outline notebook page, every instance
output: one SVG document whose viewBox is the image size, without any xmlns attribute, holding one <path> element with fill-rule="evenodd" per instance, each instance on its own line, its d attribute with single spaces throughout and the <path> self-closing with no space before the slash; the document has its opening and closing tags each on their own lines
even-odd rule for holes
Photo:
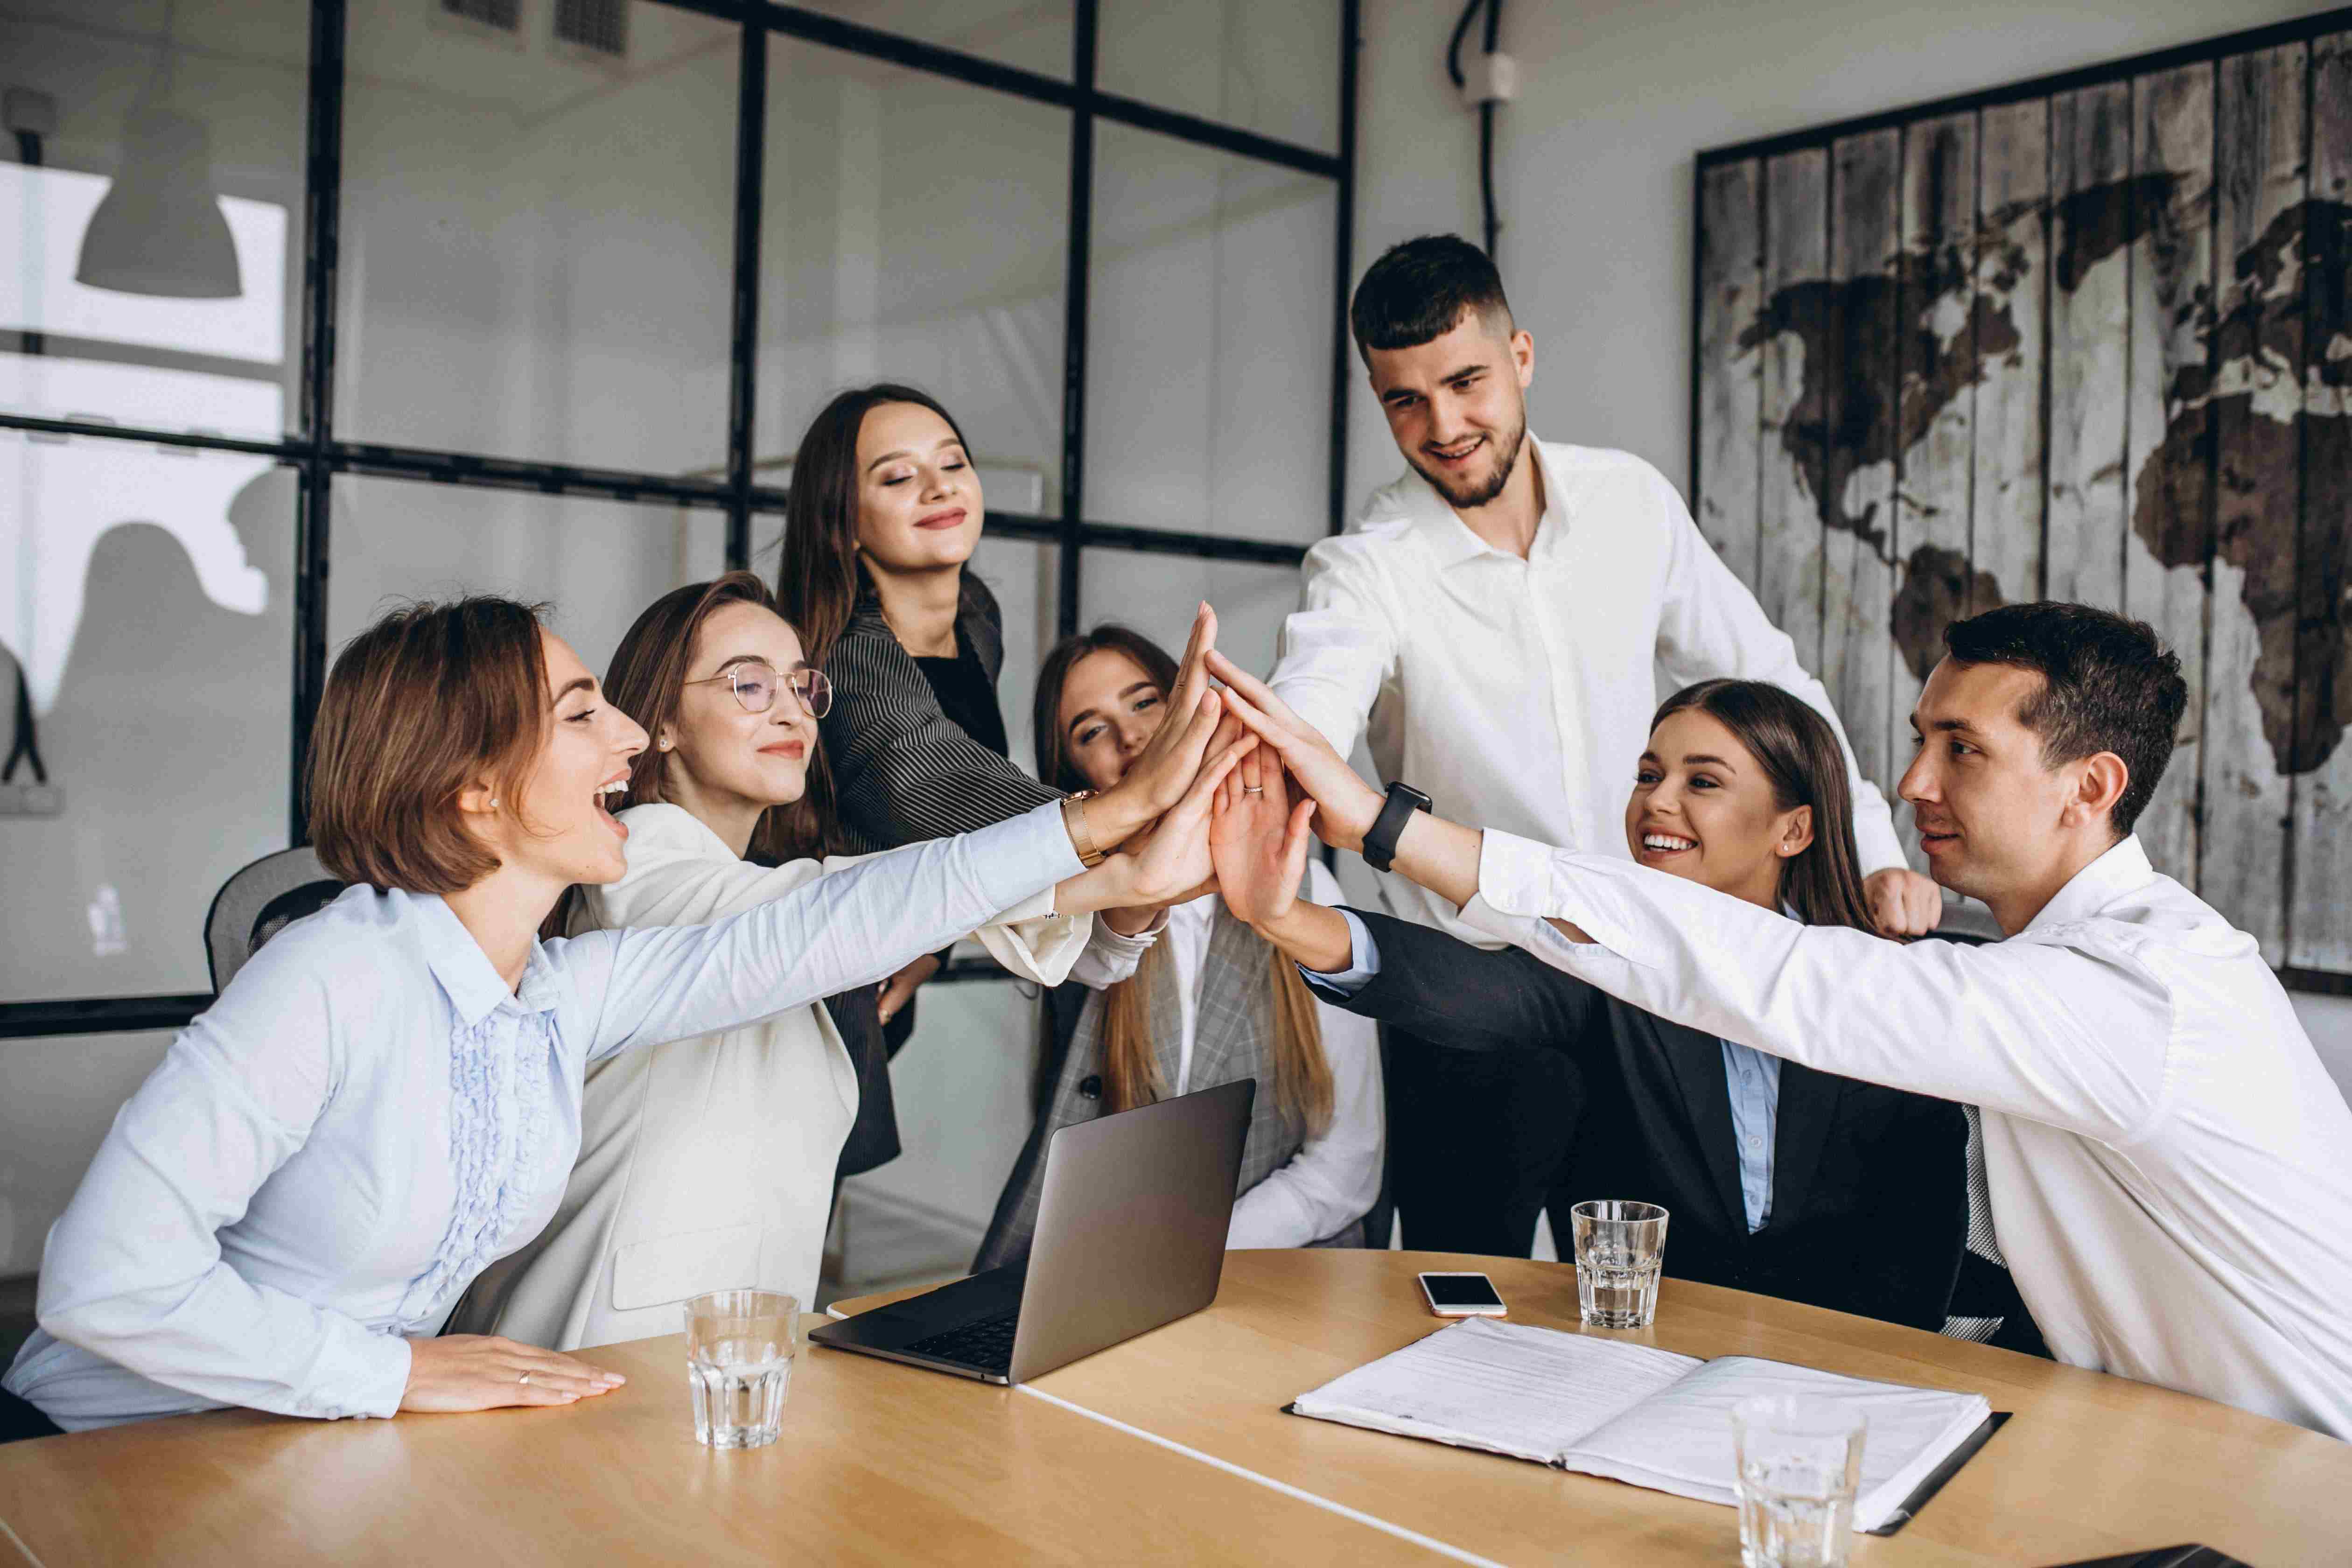
<svg viewBox="0 0 2352 1568">
<path fill-rule="evenodd" d="M 1885 1521 L 1934 1468 L 1981 1425 L 1991 1412 L 1984 1396 L 1869 1381 L 1759 1358 L 1732 1356 L 1717 1359 L 1581 1440 L 1563 1457 L 1568 1468 L 1704 1500 L 1735 1504 L 1736 1459 L 1729 1412 L 1739 1400 L 1759 1394 L 1829 1396 L 1859 1405 L 1867 1419 L 1855 1520 L 1856 1530 L 1874 1529 Z"/>
<path fill-rule="evenodd" d="M 1471 1317 L 1347 1373 L 1296 1400 L 1292 1408 L 1301 1415 L 1551 1464 L 1581 1436 L 1705 1364 L 1693 1357 L 1546 1329 Z"/>
</svg>

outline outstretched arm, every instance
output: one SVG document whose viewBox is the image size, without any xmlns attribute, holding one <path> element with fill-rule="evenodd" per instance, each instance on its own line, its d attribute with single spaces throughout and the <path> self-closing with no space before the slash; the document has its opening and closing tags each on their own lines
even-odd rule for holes
<svg viewBox="0 0 2352 1568">
<path fill-rule="evenodd" d="M 1300 718 L 1266 686 L 1220 653 L 1210 654 L 1209 670 L 1227 685 L 1226 704 L 1236 719 L 1278 757 L 1298 787 L 1313 799 L 1313 830 L 1333 847 L 1359 851 L 1384 803 L 1384 796 L 1360 777 L 1318 730 Z M 1476 894 L 1480 833 L 1426 813 L 1414 813 L 1400 836 L 1391 868 L 1460 906 Z"/>
<path fill-rule="evenodd" d="M 1596 995 L 1591 987 L 1513 949 L 1486 952 L 1443 932 L 1380 916 L 1324 906 L 1299 898 L 1315 804 L 1310 798 L 1290 805 L 1283 770 L 1265 747 L 1244 758 L 1219 792 L 1219 813 L 1210 841 L 1227 907 L 1299 966 L 1325 1002 L 1398 1026 L 1440 1045 L 1466 1049 L 1499 1049 L 1531 1042 L 1571 1051 L 1580 1047 Z M 1333 977 L 1370 969 L 1370 976 L 1350 982 Z"/>
<path fill-rule="evenodd" d="M 913 846 L 876 857 L 717 924 L 594 932 L 564 944 L 558 953 L 593 1018 L 590 1058 L 638 1046 L 732 1029 L 876 980 L 1080 869 L 1060 802 L 974 833 Z M 1168 816 L 1202 837 L 1215 786 L 1254 741 L 1244 735 L 1201 769 L 1192 790 Z M 1161 894 L 1143 857 L 1120 856 L 1131 881 L 1096 889 L 1101 908 L 1145 901 Z M 1173 845 L 1161 863 L 1182 860 Z"/>
</svg>

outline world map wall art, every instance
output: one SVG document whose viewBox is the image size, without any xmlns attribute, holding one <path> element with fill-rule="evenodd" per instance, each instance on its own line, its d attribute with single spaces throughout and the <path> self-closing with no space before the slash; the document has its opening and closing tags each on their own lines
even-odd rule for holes
<svg viewBox="0 0 2352 1568">
<path fill-rule="evenodd" d="M 2352 9 L 2135 61 L 1699 155 L 1692 503 L 1702 530 L 1830 688 L 1863 768 L 1889 795 L 1914 750 L 1907 717 L 1950 620 L 2000 604 L 2050 596 L 2113 607 L 2151 623 L 2181 658 L 2191 692 L 2179 745 L 2138 830 L 2152 859 L 2256 937 L 2292 984 L 2352 990 Z"/>
</svg>

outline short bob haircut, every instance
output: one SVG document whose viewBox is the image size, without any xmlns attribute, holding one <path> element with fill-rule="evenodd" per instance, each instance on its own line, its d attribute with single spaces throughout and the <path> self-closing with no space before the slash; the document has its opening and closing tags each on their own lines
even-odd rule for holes
<svg viewBox="0 0 2352 1568">
<path fill-rule="evenodd" d="M 501 860 L 463 823 L 457 804 L 462 790 L 487 780 L 506 812 L 517 811 L 547 732 L 550 710 L 540 606 L 491 596 L 470 596 L 452 602 L 410 604 L 389 613 L 343 647 L 327 681 L 311 740 L 307 790 L 314 847 L 327 871 L 347 883 L 441 895 L 461 891 L 499 868 Z"/>
</svg>

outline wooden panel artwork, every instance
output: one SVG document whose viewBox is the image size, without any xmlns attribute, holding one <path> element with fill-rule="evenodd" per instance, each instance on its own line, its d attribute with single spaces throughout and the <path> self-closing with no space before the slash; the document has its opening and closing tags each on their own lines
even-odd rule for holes
<svg viewBox="0 0 2352 1568">
<path fill-rule="evenodd" d="M 2146 619 L 2179 658 L 2189 697 L 2173 756 L 2136 826 L 2152 859 L 2253 934 L 2293 981 L 2352 974 L 2352 35 L 2341 12 L 2100 71 L 1700 157 L 1693 507 L 1706 531 L 1831 689 L 1864 770 L 1889 796 L 1912 752 L 1907 716 L 1952 620 L 2006 602 L 2073 598 Z"/>
</svg>

